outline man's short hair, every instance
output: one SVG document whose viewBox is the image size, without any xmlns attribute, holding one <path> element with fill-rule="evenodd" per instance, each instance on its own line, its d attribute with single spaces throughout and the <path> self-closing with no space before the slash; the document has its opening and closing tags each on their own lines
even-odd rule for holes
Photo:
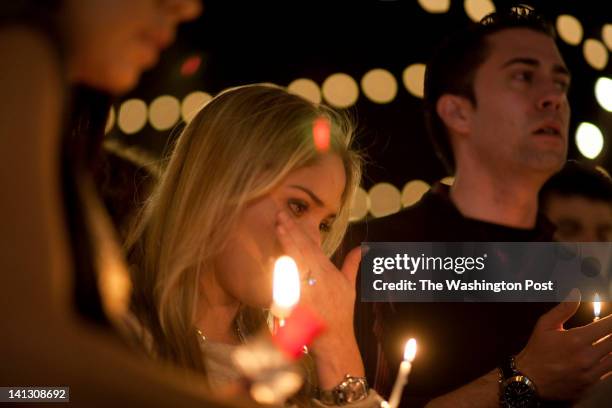
<svg viewBox="0 0 612 408">
<path fill-rule="evenodd" d="M 478 23 L 472 23 L 466 28 L 446 38 L 436 50 L 426 69 L 424 89 L 425 115 L 428 132 L 438 156 L 451 174 L 455 171 L 455 161 L 446 126 L 436 112 L 436 104 L 439 98 L 445 94 L 459 95 L 468 98 L 476 107 L 476 101 L 473 86 L 476 71 L 488 56 L 489 46 L 486 40 L 488 36 L 505 29 L 516 28 L 528 28 L 556 38 L 554 27 L 550 23 L 528 6 L 519 5 L 500 10 L 485 17 Z"/>
<path fill-rule="evenodd" d="M 561 171 L 552 176 L 544 185 L 540 191 L 539 197 L 540 208 L 545 209 L 548 202 L 553 196 L 557 195 L 565 197 L 574 196 L 578 196 L 598 201 L 603 201 L 612 204 L 612 178 L 604 170 L 582 163 L 573 160 L 567 162 Z"/>
</svg>

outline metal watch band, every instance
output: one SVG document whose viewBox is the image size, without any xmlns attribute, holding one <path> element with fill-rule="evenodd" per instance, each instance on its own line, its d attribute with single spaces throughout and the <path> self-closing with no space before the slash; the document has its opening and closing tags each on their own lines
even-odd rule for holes
<svg viewBox="0 0 612 408">
<path fill-rule="evenodd" d="M 369 392 L 369 387 L 365 377 L 355 377 L 348 374 L 344 377 L 343 381 L 331 390 L 319 390 L 318 395 L 318 400 L 325 405 L 343 405 L 362 400 L 366 398 Z"/>
<path fill-rule="evenodd" d="M 514 356 L 510 356 L 499 366 L 499 382 L 500 390 L 499 399 L 500 407 L 506 408 L 523 407 L 539 407 L 540 403 L 535 385 L 530 378 L 526 377 L 516 368 Z M 522 386 L 528 388 L 528 392 L 533 393 L 529 400 L 525 400 L 526 395 L 524 387 L 516 396 L 512 396 L 513 390 L 508 395 L 506 387 L 516 387 L 516 384 L 522 384 Z"/>
</svg>

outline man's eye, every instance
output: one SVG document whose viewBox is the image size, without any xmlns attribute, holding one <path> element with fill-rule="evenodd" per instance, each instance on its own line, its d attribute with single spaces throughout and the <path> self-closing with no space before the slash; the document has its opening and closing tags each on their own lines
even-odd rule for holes
<svg viewBox="0 0 612 408">
<path fill-rule="evenodd" d="M 558 87 L 561 90 L 565 92 L 568 91 L 569 87 L 569 82 L 562 80 L 559 80 L 555 81 L 555 83 Z"/>
<path fill-rule="evenodd" d="M 308 208 L 307 204 L 299 200 L 290 200 L 288 204 L 289 207 L 291 211 L 294 215 L 299 216 L 306 212 Z"/>
<path fill-rule="evenodd" d="M 582 227 L 578 222 L 571 220 L 559 220 L 557 223 L 557 230 L 559 234 L 565 237 L 574 236 L 578 235 L 581 231 Z"/>
<path fill-rule="evenodd" d="M 526 82 L 531 82 L 531 81 L 533 77 L 533 73 L 529 71 L 522 71 L 517 73 L 512 77 L 515 79 Z"/>
</svg>

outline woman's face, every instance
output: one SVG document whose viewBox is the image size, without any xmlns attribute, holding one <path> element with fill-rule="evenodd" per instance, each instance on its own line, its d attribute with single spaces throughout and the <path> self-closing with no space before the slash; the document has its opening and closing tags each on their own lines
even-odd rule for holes
<svg viewBox="0 0 612 408">
<path fill-rule="evenodd" d="M 135 86 L 141 73 L 154 65 L 157 61 L 160 51 L 173 41 L 177 24 L 197 17 L 201 10 L 200 0 L 67 0 L 65 4 L 64 25 L 67 31 L 69 60 L 68 64 L 70 79 L 74 82 L 81 83 L 116 94 L 124 92 Z"/>
<path fill-rule="evenodd" d="M 215 278 L 228 298 L 237 300 L 241 303 L 254 307 L 270 307 L 272 300 L 272 279 L 274 260 L 283 254 L 276 233 L 276 221 L 278 213 L 282 210 L 289 214 L 302 229 L 305 234 L 320 245 L 341 205 L 342 197 L 346 182 L 346 177 L 342 161 L 336 154 L 326 154 L 314 165 L 294 170 L 275 188 L 264 196 L 250 203 L 241 213 L 237 226 L 230 234 L 228 245 L 220 255 L 215 265 Z"/>
</svg>

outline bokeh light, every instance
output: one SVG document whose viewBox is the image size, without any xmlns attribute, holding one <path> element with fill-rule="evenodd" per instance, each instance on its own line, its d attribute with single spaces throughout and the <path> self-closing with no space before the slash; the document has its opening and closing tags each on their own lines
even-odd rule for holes
<svg viewBox="0 0 612 408">
<path fill-rule="evenodd" d="M 361 83 L 363 92 L 372 102 L 383 104 L 391 102 L 395 97 L 397 93 L 397 82 L 394 76 L 389 71 L 382 69 L 372 69 L 363 76 Z"/>
<path fill-rule="evenodd" d="M 401 195 L 399 190 L 394 186 L 392 184 L 383 182 L 375 185 L 369 190 L 370 204 L 370 213 L 376 217 L 381 217 L 398 212 L 401 208 Z"/>
<path fill-rule="evenodd" d="M 602 37 L 603 41 L 609 50 L 612 51 L 612 24 L 605 24 L 602 28 Z"/>
<path fill-rule="evenodd" d="M 448 176 L 441 179 L 440 182 L 441 183 L 445 185 L 452 186 L 454 182 L 454 177 L 452 176 Z"/>
<path fill-rule="evenodd" d="M 433 14 L 436 13 L 444 13 L 448 12 L 450 7 L 451 1 L 449 0 L 418 0 L 419 5 L 426 11 Z"/>
<path fill-rule="evenodd" d="M 141 99 L 130 99 L 123 102 L 120 106 L 117 121 L 118 126 L 121 131 L 126 134 L 133 134 L 139 132 L 144 127 L 147 122 L 147 105 Z"/>
<path fill-rule="evenodd" d="M 305 78 L 300 78 L 293 81 L 289 84 L 287 88 L 288 92 L 298 95 L 316 104 L 320 103 L 322 98 L 321 95 L 321 91 L 319 87 L 313 80 Z"/>
<path fill-rule="evenodd" d="M 430 185 L 424 181 L 420 180 L 413 180 L 406 183 L 402 191 L 401 198 L 401 202 L 403 207 L 408 207 L 418 202 L 426 192 L 430 189 Z"/>
<path fill-rule="evenodd" d="M 492 1 L 488 0 L 464 0 L 464 8 L 467 15 L 471 20 L 475 22 L 479 22 L 482 18 L 491 13 L 495 11 L 495 7 Z"/>
<path fill-rule="evenodd" d="M 202 62 L 202 57 L 199 55 L 194 55 L 189 57 L 185 60 L 181 66 L 180 71 L 181 75 L 186 77 L 192 75 L 196 73 L 200 67 Z"/>
<path fill-rule="evenodd" d="M 602 151 L 604 143 L 604 138 L 602 132 L 595 124 L 584 122 L 578 126 L 576 133 L 576 142 L 578 149 L 583 156 L 589 159 L 595 159 Z"/>
<path fill-rule="evenodd" d="M 359 187 L 354 195 L 351 207 L 349 220 L 352 222 L 360 220 L 364 218 L 367 214 L 370 208 L 370 201 L 368 193 L 361 187 Z"/>
<path fill-rule="evenodd" d="M 323 96 L 328 103 L 337 108 L 347 108 L 355 104 L 359 95 L 359 89 L 357 83 L 351 76 L 344 73 L 337 73 L 328 77 L 324 82 L 322 88 L 322 92 Z"/>
<path fill-rule="evenodd" d="M 111 106 L 108 114 L 107 121 L 105 127 L 105 134 L 108 134 L 112 129 L 115 123 L 116 116 L 114 107 L 112 106 Z"/>
<path fill-rule="evenodd" d="M 177 123 L 180 117 L 180 103 L 177 98 L 169 95 L 163 95 L 154 99 L 151 103 L 149 109 L 149 120 L 152 127 L 157 130 L 161 131 L 169 129 Z"/>
<path fill-rule="evenodd" d="M 596 98 L 601 107 L 607 111 L 612 112 L 612 79 L 604 77 L 600 77 L 597 81 L 595 85 L 595 92 Z"/>
<path fill-rule="evenodd" d="M 590 66 L 598 70 L 603 70 L 607 66 L 608 60 L 608 51 L 604 44 L 600 41 L 593 39 L 587 39 L 584 43 L 583 48 L 583 52 L 585 59 Z"/>
<path fill-rule="evenodd" d="M 320 152 L 328 152 L 330 145 L 330 123 L 328 119 L 324 117 L 319 117 L 314 120 L 312 125 L 313 141 L 316 149 Z"/>
<path fill-rule="evenodd" d="M 404 85 L 409 92 L 413 95 L 417 97 L 422 98 L 424 94 L 424 82 L 426 67 L 423 63 L 417 63 L 409 66 L 404 70 L 402 76 Z"/>
<path fill-rule="evenodd" d="M 573 16 L 569 15 L 560 15 L 557 19 L 556 24 L 556 28 L 559 36 L 562 40 L 571 45 L 578 45 L 582 41 L 583 35 L 583 28 L 579 20 Z"/>
<path fill-rule="evenodd" d="M 208 102 L 212 99 L 211 95 L 205 92 L 199 91 L 194 91 L 183 98 L 181 106 L 181 117 L 185 122 L 189 123 L 195 114 Z"/>
</svg>

